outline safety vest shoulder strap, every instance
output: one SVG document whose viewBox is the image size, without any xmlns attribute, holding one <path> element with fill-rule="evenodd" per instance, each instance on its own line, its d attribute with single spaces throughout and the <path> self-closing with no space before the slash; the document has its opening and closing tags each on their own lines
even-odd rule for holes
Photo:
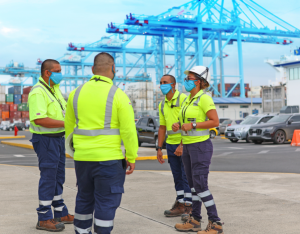
<svg viewBox="0 0 300 234">
<path fill-rule="evenodd" d="M 198 106 L 198 105 L 200 101 L 201 96 L 205 95 L 203 94 L 205 93 L 202 93 L 193 104 L 193 106 Z"/>
<path fill-rule="evenodd" d="M 51 101 L 52 103 L 54 101 L 47 91 L 46 91 L 45 87 L 44 87 L 41 85 L 37 85 L 33 87 L 30 92 L 31 92 L 35 89 L 40 88 L 45 92 Z"/>
<path fill-rule="evenodd" d="M 182 93 L 179 93 L 179 94 L 176 100 L 176 104 L 175 105 L 171 105 L 172 109 L 174 107 L 179 107 L 180 105 L 180 97 Z M 165 98 L 161 103 L 161 111 L 164 117 L 164 112 Z"/>
<path fill-rule="evenodd" d="M 112 115 L 113 101 L 115 94 L 118 89 L 119 88 L 113 85 L 112 85 L 109 91 L 106 103 L 105 114 L 104 124 L 104 128 L 102 129 L 89 130 L 85 129 L 79 129 L 78 122 L 79 124 L 78 107 L 78 101 L 80 93 L 84 85 L 85 84 L 80 85 L 75 92 L 73 100 L 73 106 L 76 122 L 76 126 L 74 130 L 74 134 L 89 136 L 110 135 L 120 135 L 120 133 L 119 129 L 111 129 L 111 121 Z"/>
</svg>

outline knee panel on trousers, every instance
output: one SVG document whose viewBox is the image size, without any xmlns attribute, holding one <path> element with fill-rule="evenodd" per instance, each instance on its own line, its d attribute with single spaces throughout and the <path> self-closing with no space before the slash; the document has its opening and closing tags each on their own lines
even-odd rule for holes
<svg viewBox="0 0 300 234">
<path fill-rule="evenodd" d="M 208 190 L 208 169 L 204 169 L 202 170 L 198 170 L 193 173 L 193 181 L 194 187 L 197 193 L 202 192 Z"/>
<path fill-rule="evenodd" d="M 41 172 L 41 179 L 50 180 L 56 180 L 57 164 L 53 163 L 40 163 L 39 167 Z"/>
</svg>

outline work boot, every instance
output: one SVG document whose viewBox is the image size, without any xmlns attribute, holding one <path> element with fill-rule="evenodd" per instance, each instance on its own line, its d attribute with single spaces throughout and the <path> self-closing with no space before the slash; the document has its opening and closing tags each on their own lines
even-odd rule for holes
<svg viewBox="0 0 300 234">
<path fill-rule="evenodd" d="M 200 231 L 196 234 L 224 234 L 222 224 L 220 221 L 213 222 L 209 220 L 207 227 L 204 231 Z"/>
<path fill-rule="evenodd" d="M 175 229 L 182 232 L 187 232 L 192 231 L 194 232 L 201 231 L 201 220 L 197 221 L 193 216 L 190 216 L 188 220 L 184 223 L 178 223 L 175 225 Z"/>
<path fill-rule="evenodd" d="M 64 230 L 65 229 L 65 225 L 64 224 L 53 219 L 49 219 L 49 220 L 42 221 L 38 221 L 37 226 L 36 224 L 36 229 L 49 231 L 54 232 L 59 232 Z"/>
<path fill-rule="evenodd" d="M 186 222 L 189 218 L 192 213 L 192 204 L 189 204 L 185 203 L 185 211 L 181 216 L 181 220 L 184 222 Z"/>
<path fill-rule="evenodd" d="M 167 217 L 175 217 L 179 216 L 185 212 L 185 206 L 184 204 L 177 201 L 176 200 L 173 206 L 170 210 L 165 210 L 164 215 Z"/>
<path fill-rule="evenodd" d="M 74 219 L 74 215 L 72 215 L 68 214 L 68 215 L 63 217 L 55 218 L 56 221 L 66 224 L 73 224 Z"/>
</svg>

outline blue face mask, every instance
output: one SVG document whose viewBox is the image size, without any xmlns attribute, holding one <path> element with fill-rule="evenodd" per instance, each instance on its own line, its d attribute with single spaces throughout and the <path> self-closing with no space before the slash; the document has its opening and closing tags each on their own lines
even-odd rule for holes
<svg viewBox="0 0 300 234">
<path fill-rule="evenodd" d="M 184 86 L 187 92 L 189 92 L 196 87 L 195 83 L 193 83 L 197 80 L 185 80 L 184 82 Z"/>
<path fill-rule="evenodd" d="M 164 95 L 168 94 L 169 92 L 172 88 L 171 84 L 172 84 L 174 83 L 170 83 L 168 84 L 161 84 L 160 87 L 161 90 Z M 173 90 L 172 91 L 173 93 Z"/>
<path fill-rule="evenodd" d="M 49 87 L 50 85 L 50 78 L 54 83 L 55 84 L 59 84 L 62 80 L 63 78 L 62 73 L 55 72 L 49 71 L 52 73 L 50 77 L 49 78 Z"/>
</svg>

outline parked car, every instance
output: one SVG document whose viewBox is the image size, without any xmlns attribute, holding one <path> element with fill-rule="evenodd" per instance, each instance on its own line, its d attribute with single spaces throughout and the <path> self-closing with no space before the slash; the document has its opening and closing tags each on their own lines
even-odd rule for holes
<svg viewBox="0 0 300 234">
<path fill-rule="evenodd" d="M 155 144 L 156 148 L 158 148 L 158 137 L 159 121 L 159 117 L 157 116 L 149 116 L 145 117 L 141 117 L 136 124 L 138 139 L 139 147 L 142 143 L 146 143 Z M 210 128 L 210 137 L 213 138 L 217 135 L 218 135 L 218 131 L 214 128 Z M 166 137 L 163 146 L 165 149 L 166 145 L 167 134 L 166 132 Z"/>
<path fill-rule="evenodd" d="M 219 128 L 224 121 L 230 119 L 228 118 L 219 118 L 219 125 L 220 126 L 216 127 L 217 131 L 219 131 Z"/>
<path fill-rule="evenodd" d="M 219 129 L 219 134 L 224 134 L 228 126 L 235 125 L 239 125 L 243 120 L 244 119 L 240 119 L 234 120 L 228 119 L 224 121 L 223 122 L 220 126 Z"/>
<path fill-rule="evenodd" d="M 269 115 L 263 114 L 261 115 L 252 115 L 248 116 L 238 125 L 233 125 L 227 128 L 225 132 L 225 137 L 229 139 L 232 142 L 237 142 L 240 140 L 246 140 L 247 144 L 248 143 L 252 141 L 249 139 L 248 129 L 255 124 L 260 124 L 268 122 L 268 121 L 274 117 L 274 115 Z"/>
<path fill-rule="evenodd" d="M 276 144 L 282 144 L 289 140 L 291 140 L 293 136 L 294 130 L 299 129 L 300 129 L 300 114 L 280 114 L 275 116 L 266 123 L 264 124 L 250 126 L 252 127 L 249 130 L 249 139 L 253 141 L 256 144 L 260 144 L 263 142 L 273 142 Z"/>
<path fill-rule="evenodd" d="M 6 128 L 2 130 L 11 131 L 13 131 L 15 126 L 17 126 L 18 130 L 20 130 L 24 131 L 26 128 L 24 123 L 15 123 L 11 124 L 5 127 Z"/>
</svg>

